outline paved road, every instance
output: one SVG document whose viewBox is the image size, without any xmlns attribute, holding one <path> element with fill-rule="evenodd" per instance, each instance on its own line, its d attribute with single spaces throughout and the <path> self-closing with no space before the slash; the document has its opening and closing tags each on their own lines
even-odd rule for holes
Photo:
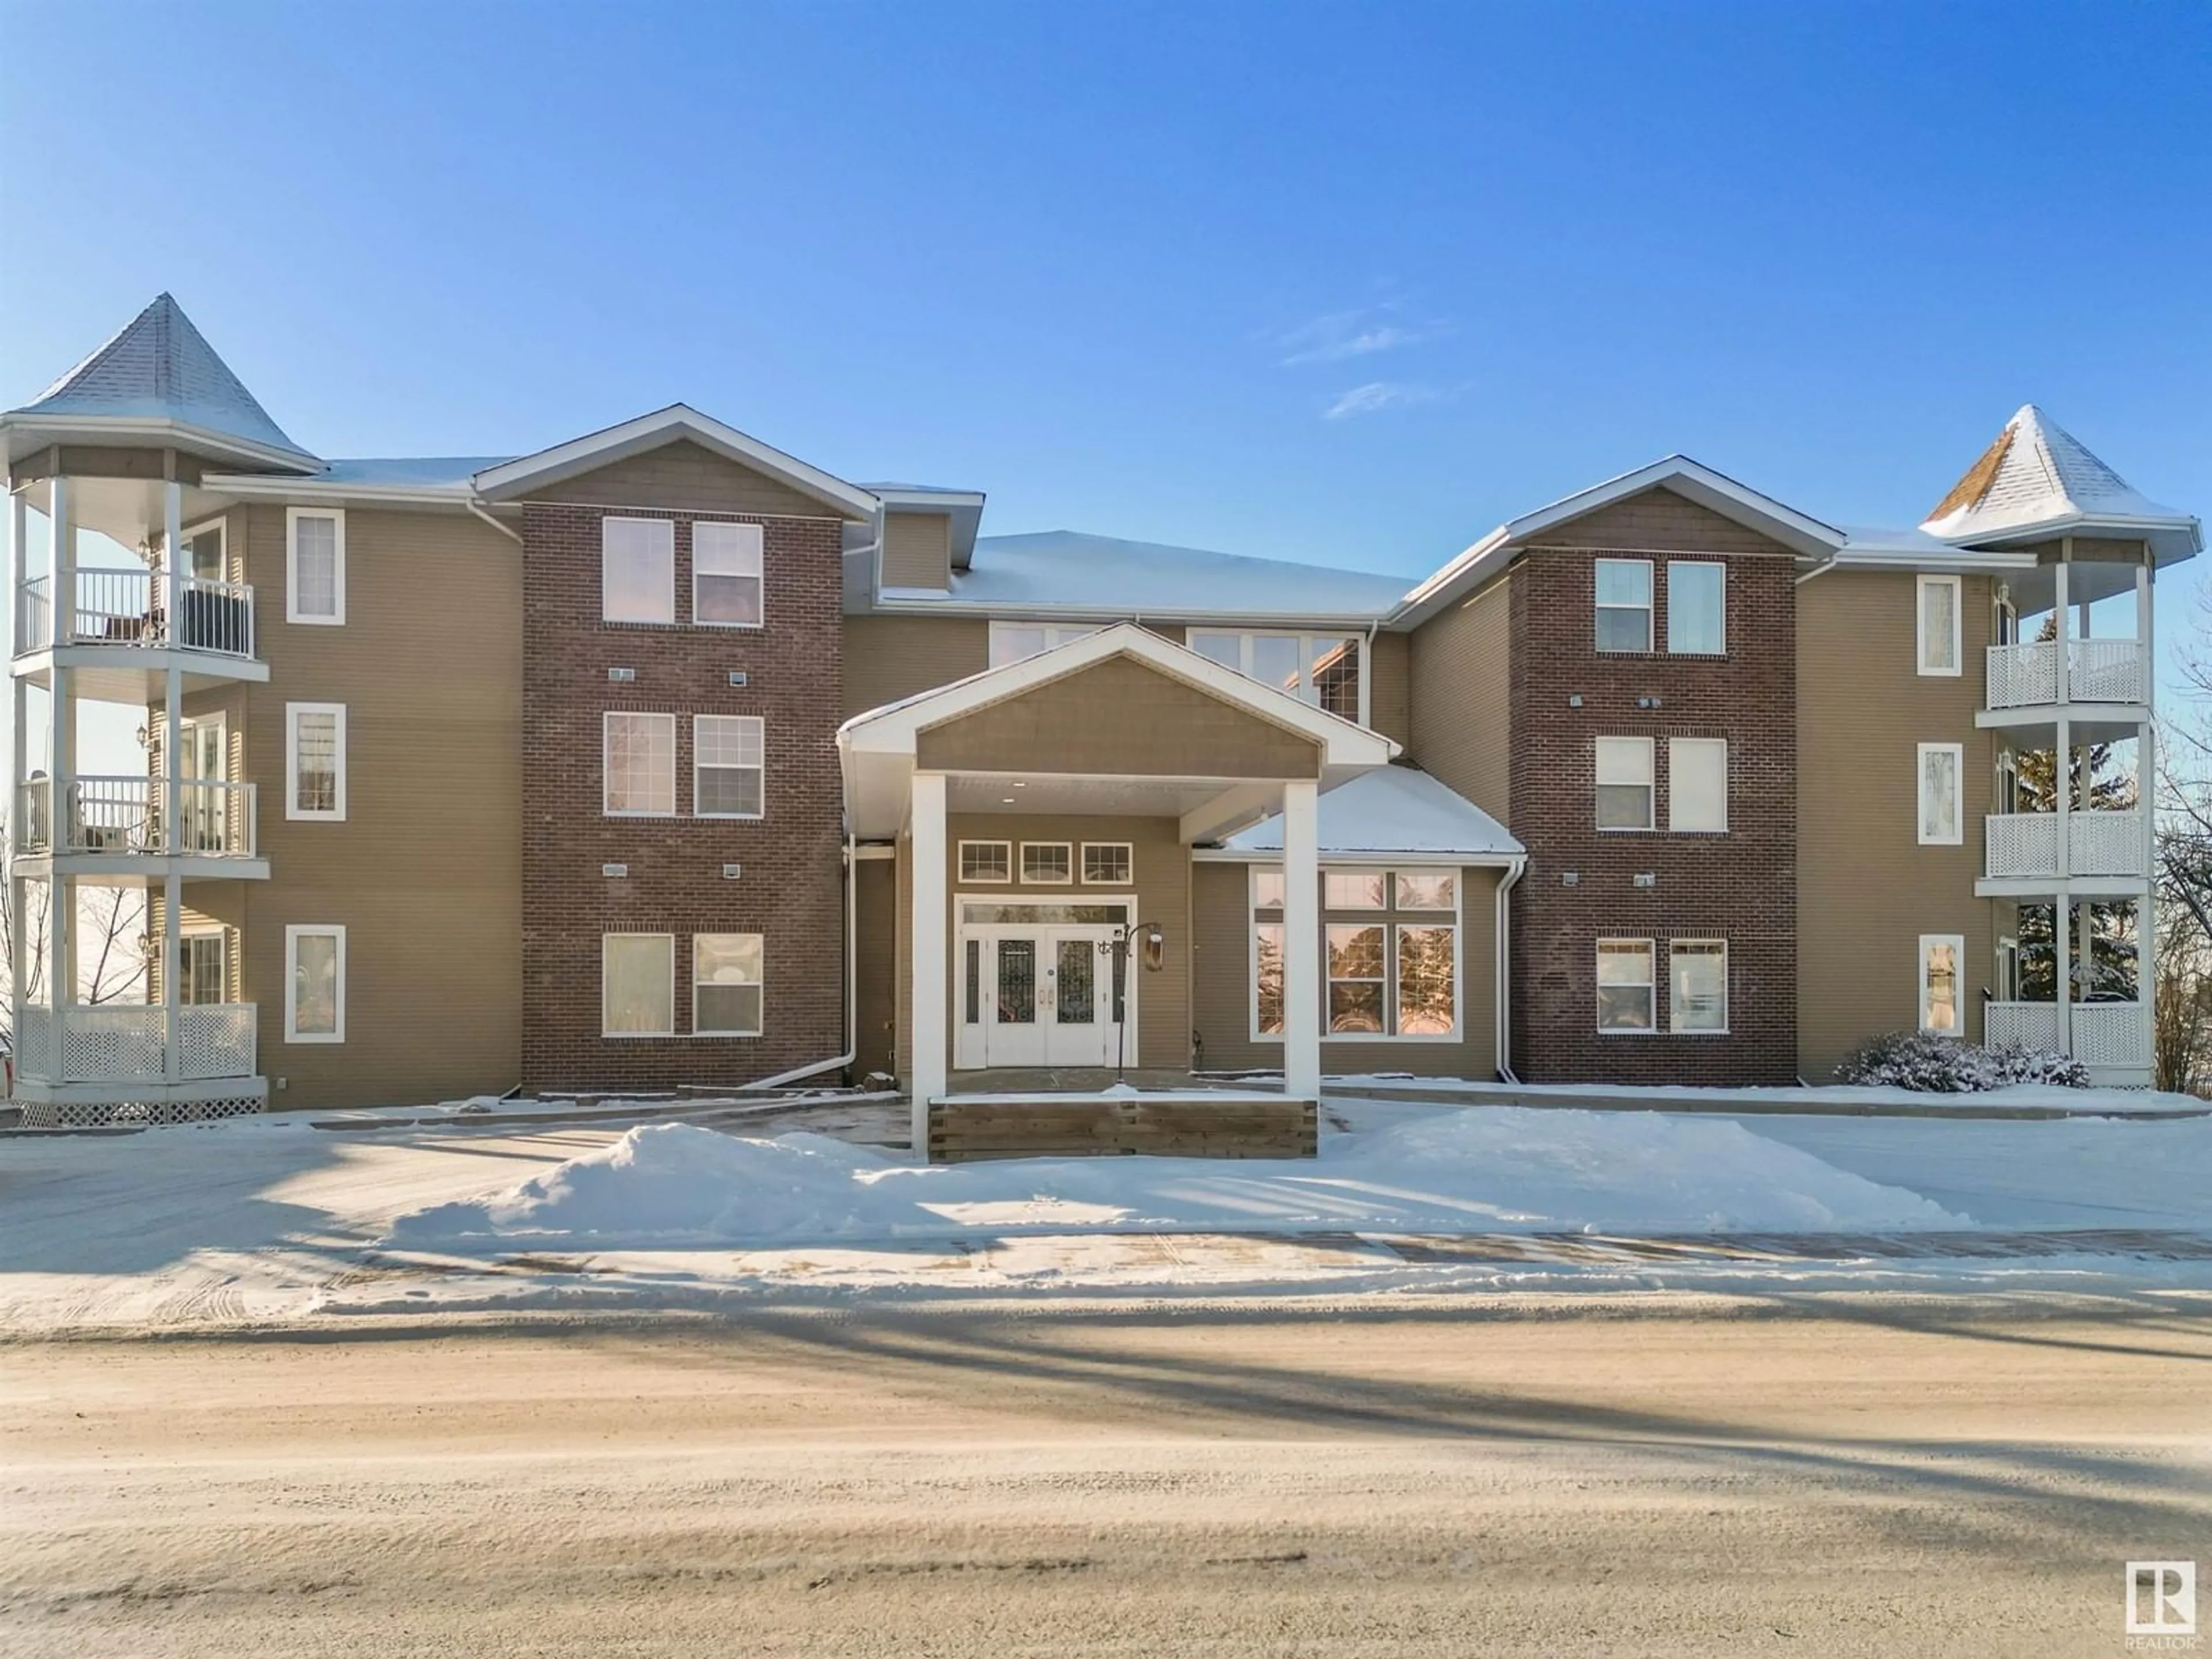
<svg viewBox="0 0 2212 1659">
<path fill-rule="evenodd" d="M 2120 1653 L 2122 1560 L 2212 1554 L 2212 1317 L 2184 1297 L 2091 1318 L 1966 1316 L 1964 1304 L 1723 1304 L 1653 1298 L 1395 1308 L 898 1311 L 501 1333 L 349 1328 L 338 1335 L 0 1346 L 0 1650 L 12 1656 L 315 1655 L 2101 1655 Z"/>
</svg>

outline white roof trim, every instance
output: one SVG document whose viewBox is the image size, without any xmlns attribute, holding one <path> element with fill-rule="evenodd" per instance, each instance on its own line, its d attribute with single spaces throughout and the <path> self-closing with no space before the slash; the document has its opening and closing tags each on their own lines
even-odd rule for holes
<svg viewBox="0 0 2212 1659">
<path fill-rule="evenodd" d="M 1366 767 L 1385 763 L 1401 747 L 1394 741 L 1222 665 L 1126 621 L 1029 657 L 855 716 L 839 728 L 838 744 L 848 752 L 913 756 L 921 732 L 989 707 L 1115 657 L 1133 657 L 1175 678 L 1321 744 L 1324 767 Z"/>
<path fill-rule="evenodd" d="M 1124 623 L 1131 619 L 1130 608 L 1004 600 L 981 602 L 960 599 L 954 590 L 886 588 L 879 595 L 874 608 L 878 613 L 982 617 L 1011 622 Z M 1265 609 L 1262 599 L 1231 611 L 1177 605 L 1144 612 L 1174 623 L 1219 623 L 1224 631 L 1265 633 L 1320 629 L 1362 633 L 1381 622 L 1387 612 L 1282 612 Z"/>
<path fill-rule="evenodd" d="M 1824 559 L 1846 541 L 1844 532 L 1790 507 L 1679 453 L 1607 480 L 1499 526 L 1412 591 L 1387 619 L 1394 625 L 1410 626 L 1429 618 L 1462 592 L 1481 584 L 1522 546 L 1539 539 L 1547 530 L 1661 485 L 1771 538 L 1796 554 Z"/>
<path fill-rule="evenodd" d="M 676 438 L 689 438 L 733 460 L 768 474 L 857 520 L 868 520 L 880 509 L 880 499 L 680 403 L 630 421 L 479 472 L 472 482 L 481 495 L 511 495 L 641 453 Z"/>
<path fill-rule="evenodd" d="M 406 484 L 333 481 L 315 476 L 276 477 L 265 475 L 204 473 L 201 487 L 210 491 L 244 497 L 337 502 L 350 501 L 404 504 L 466 506 L 477 499 L 475 492 L 465 482 L 438 484 Z"/>
<path fill-rule="evenodd" d="M 34 441 L 19 449 L 12 442 L 4 447 L 11 459 L 21 459 L 48 445 L 79 441 L 109 446 L 140 441 L 154 447 L 218 453 L 235 459 L 285 468 L 292 476 L 312 475 L 322 464 L 303 452 L 277 448 L 255 441 L 167 417 L 148 416 L 114 416 L 14 411 L 0 415 L 0 432 L 28 434 Z"/>
</svg>

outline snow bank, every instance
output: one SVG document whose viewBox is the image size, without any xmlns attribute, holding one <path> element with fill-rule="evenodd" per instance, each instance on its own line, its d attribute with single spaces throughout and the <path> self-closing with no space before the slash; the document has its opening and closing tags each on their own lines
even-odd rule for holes
<svg viewBox="0 0 2212 1659">
<path fill-rule="evenodd" d="M 1131 1158 L 1015 1160 L 924 1168 L 812 1133 L 750 1140 L 678 1122 L 637 1127 L 615 1142 L 495 1194 L 414 1212 L 394 1222 L 388 1243 L 449 1249 L 482 1241 L 542 1249 L 684 1243 L 756 1245 L 954 1237 L 975 1232 L 1177 1230 L 1198 1231 L 1886 1231 L 1972 1225 L 1905 1188 L 1878 1184 L 1729 1121 L 1502 1107 L 1437 1112 L 1324 1140 L 1319 1160 L 1232 1162 Z"/>
</svg>

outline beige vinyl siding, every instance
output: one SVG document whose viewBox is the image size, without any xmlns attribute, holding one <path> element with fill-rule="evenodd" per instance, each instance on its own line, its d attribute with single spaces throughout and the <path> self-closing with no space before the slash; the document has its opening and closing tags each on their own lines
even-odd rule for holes
<svg viewBox="0 0 2212 1659">
<path fill-rule="evenodd" d="M 982 618 L 880 616 L 846 617 L 844 623 L 844 713 L 848 717 L 963 679 L 988 667 L 989 623 Z"/>
<path fill-rule="evenodd" d="M 242 995 L 259 1006 L 260 1056 L 274 1109 L 430 1101 L 512 1087 L 520 1075 L 521 954 L 520 548 L 467 514 L 351 509 L 346 515 L 346 624 L 337 627 L 286 624 L 285 508 L 257 505 L 229 514 L 229 544 L 257 591 L 257 631 L 270 682 L 237 689 L 226 700 L 240 776 L 257 784 L 258 844 L 272 872 L 269 881 L 213 884 L 193 901 L 241 932 Z M 347 928 L 345 1040 L 337 1044 L 287 1044 L 283 1036 L 286 926 L 333 923 Z M 285 705 L 298 701 L 347 705 L 345 822 L 294 822 L 285 817 Z"/>
<path fill-rule="evenodd" d="M 948 589 L 951 573 L 951 519 L 945 514 L 892 511 L 885 514 L 882 556 L 882 585 L 886 588 Z"/>
<path fill-rule="evenodd" d="M 1884 1030 L 1915 1029 L 1918 1018 L 1918 947 L 1922 934 L 1960 934 L 1966 942 L 1960 982 L 1966 1036 L 1981 1040 L 1983 988 L 1994 988 L 1994 939 L 2008 905 L 1975 897 L 1994 786 L 1996 734 L 1973 726 L 1984 690 L 1984 649 L 1992 638 L 1993 593 L 1989 577 L 1964 577 L 1961 595 L 1962 673 L 1923 677 L 1916 672 L 1916 574 L 1836 569 L 1802 582 L 1798 591 L 1798 1008 L 1801 1071 L 1809 1082 L 1827 1081 L 1838 1060 L 1864 1038 Z M 1962 744 L 1962 845 L 1919 845 L 1917 745 L 1940 742 Z"/>
<path fill-rule="evenodd" d="M 1404 634 L 1377 633 L 1372 641 L 1366 667 L 1369 678 L 1369 723 L 1370 729 L 1409 748 L 1413 741 L 1411 636 Z"/>
<path fill-rule="evenodd" d="M 1786 550 L 1769 537 L 1659 485 L 1545 531 L 1534 544 L 1547 547 L 1668 552 L 1786 556 Z"/>
<path fill-rule="evenodd" d="M 1198 861 L 1192 867 L 1193 1027 L 1206 1070 L 1277 1069 L 1283 1064 L 1282 1043 L 1253 1039 L 1251 917 L 1248 865 Z M 1501 872 L 1484 866 L 1460 870 L 1462 915 L 1459 935 L 1462 1039 L 1447 1042 L 1323 1038 L 1323 1070 L 1332 1074 L 1402 1070 L 1419 1075 L 1487 1080 L 1496 1076 L 1496 891 Z"/>
<path fill-rule="evenodd" d="M 753 469 L 723 457 L 688 439 L 678 439 L 658 447 L 561 481 L 530 489 L 531 499 L 567 504 L 615 507 L 642 506 L 674 512 L 720 513 L 824 519 L 854 519 L 855 514 L 818 500 Z"/>
<path fill-rule="evenodd" d="M 1503 823 L 1510 823 L 1510 585 L 1515 577 L 1510 572 L 1469 597 L 1454 604 L 1416 629 L 1410 640 L 1410 757 L 1438 780 Z"/>
</svg>

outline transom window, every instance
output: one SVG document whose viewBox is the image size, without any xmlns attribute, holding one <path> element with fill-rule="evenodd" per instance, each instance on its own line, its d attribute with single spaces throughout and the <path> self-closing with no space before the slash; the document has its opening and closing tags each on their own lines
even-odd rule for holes
<svg viewBox="0 0 2212 1659">
<path fill-rule="evenodd" d="M 694 813 L 702 817 L 759 818 L 764 815 L 764 721 L 758 716 L 697 715 L 694 717 L 695 781 Z"/>
<path fill-rule="evenodd" d="M 1322 872 L 1321 956 L 1323 1034 L 1339 1039 L 1455 1038 L 1460 1033 L 1457 872 L 1449 870 L 1326 870 Z M 1284 875 L 1279 867 L 1261 867 L 1251 870 L 1253 1032 L 1255 1038 L 1280 1037 L 1284 1028 Z"/>
<path fill-rule="evenodd" d="M 759 934 L 694 934 L 694 1033 L 702 1036 L 758 1036 L 763 1032 L 763 937 Z"/>
<path fill-rule="evenodd" d="M 611 933 L 603 935 L 602 989 L 602 1033 L 612 1036 L 665 1036 L 674 1033 L 673 993 L 674 935 L 668 933 Z"/>
<path fill-rule="evenodd" d="M 603 719 L 604 812 L 608 816 L 673 816 L 676 811 L 676 717 L 673 714 L 607 712 Z"/>
<path fill-rule="evenodd" d="M 609 622 L 672 624 L 675 622 L 674 526 L 672 520 L 610 516 L 601 520 L 602 547 L 603 619 Z"/>
<path fill-rule="evenodd" d="M 1725 653 L 1725 607 L 1726 566 L 1709 561 L 1668 561 L 1667 566 L 1668 651 L 1672 654 L 1718 654 Z"/>
<path fill-rule="evenodd" d="M 760 525 L 696 520 L 692 526 L 694 621 L 702 625 L 758 628 L 763 621 L 763 530 Z"/>
<path fill-rule="evenodd" d="M 1650 560 L 1601 558 L 1595 561 L 1595 649 L 1606 653 L 1649 653 L 1652 650 L 1653 564 Z"/>
<path fill-rule="evenodd" d="M 991 666 L 996 667 L 1016 662 L 1098 631 L 1097 625 L 1066 625 L 994 621 L 990 625 L 989 659 Z"/>
<path fill-rule="evenodd" d="M 970 883 L 1006 883 L 1012 880 L 1012 842 L 961 841 L 958 848 L 960 879 Z"/>
<path fill-rule="evenodd" d="M 287 703 L 287 819 L 339 821 L 346 817 L 345 705 L 332 703 Z"/>
<path fill-rule="evenodd" d="M 1361 655 L 1362 639 L 1358 635 L 1239 632 L 1192 630 L 1188 635 L 1188 647 L 1204 657 L 1351 721 L 1364 722 L 1364 693 Z"/>
<path fill-rule="evenodd" d="M 344 518 L 342 511 L 330 509 L 312 510 L 295 507 L 287 510 L 287 620 L 295 623 L 337 626 L 344 622 Z"/>
<path fill-rule="evenodd" d="M 1917 672 L 1924 676 L 1956 676 L 1961 674 L 1960 606 L 1960 578 L 1955 575 L 1920 575 L 1917 580 Z"/>
<path fill-rule="evenodd" d="M 1329 871 L 1323 872 L 1323 906 L 1332 909 L 1384 908 L 1388 877 L 1381 871 Z"/>
<path fill-rule="evenodd" d="M 1082 879 L 1085 884 L 1121 885 L 1132 880 L 1132 845 L 1128 843 L 1085 842 L 1081 847 Z"/>
<path fill-rule="evenodd" d="M 1595 738 L 1595 827 L 1601 830 L 1647 830 L 1655 827 L 1655 745 L 1650 738 Z"/>
<path fill-rule="evenodd" d="M 1070 884 L 1073 881 L 1073 848 L 1069 842 L 1024 842 L 1021 847 L 1021 876 L 1024 883 L 1048 884 Z"/>
</svg>

